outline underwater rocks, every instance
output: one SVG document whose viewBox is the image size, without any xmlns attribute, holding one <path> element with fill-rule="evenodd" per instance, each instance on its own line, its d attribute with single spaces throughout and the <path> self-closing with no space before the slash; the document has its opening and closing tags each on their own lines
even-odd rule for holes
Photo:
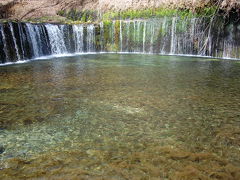
<svg viewBox="0 0 240 180">
<path fill-rule="evenodd" d="M 1 154 L 5 152 L 5 148 L 4 147 L 0 145 L 0 154 Z"/>
<path fill-rule="evenodd" d="M 223 160 L 217 161 L 215 155 L 210 153 L 205 155 L 201 155 L 205 153 L 194 153 L 176 148 L 165 146 L 159 146 L 146 144 L 144 151 L 137 151 L 132 147 L 120 146 L 114 150 L 104 150 L 102 145 L 98 144 L 95 144 L 95 150 L 93 149 L 85 151 L 83 150 L 69 151 L 44 154 L 29 160 L 23 160 L 15 158 L 5 161 L 1 171 L 0 178 L 9 177 L 22 178 L 20 177 L 35 179 L 55 179 L 56 177 L 59 179 L 73 179 L 77 177 L 81 179 L 101 178 L 102 179 L 129 179 L 150 179 L 181 179 L 185 180 L 192 179 L 239 179 L 240 177 L 239 168 L 227 162 L 223 163 Z M 188 157 L 201 157 L 205 156 L 197 161 Z M 172 159 L 175 153 L 178 153 L 177 157 L 181 157 L 182 158 Z M 79 147 L 80 150 L 83 147 Z M 187 153 L 190 156 L 186 156 Z"/>
</svg>

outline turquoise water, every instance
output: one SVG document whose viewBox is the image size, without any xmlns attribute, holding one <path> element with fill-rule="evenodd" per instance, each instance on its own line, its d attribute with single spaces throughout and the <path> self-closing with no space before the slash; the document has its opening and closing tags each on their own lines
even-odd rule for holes
<svg viewBox="0 0 240 180">
<path fill-rule="evenodd" d="M 5 162 L 12 158 L 21 158 L 27 160 L 38 157 L 42 154 L 47 153 L 77 151 L 81 150 L 91 157 L 98 152 L 111 152 L 113 157 L 129 158 L 126 152 L 140 152 L 153 154 L 153 149 L 157 147 L 170 147 L 177 151 L 182 150 L 193 153 L 208 153 L 216 155 L 219 159 L 223 159 L 237 167 L 240 167 L 240 90 L 240 62 L 215 59 L 151 55 L 120 54 L 95 54 L 70 57 L 65 57 L 46 60 L 32 61 L 28 63 L 0 67 L 0 106 L 0 144 L 4 149 L 1 158 L 2 170 L 5 166 Z M 105 158 L 99 168 L 111 162 L 111 158 Z M 212 160 L 206 160 L 207 166 L 213 166 Z M 178 159 L 179 167 L 187 165 Z M 90 168 L 90 172 L 99 172 Z"/>
</svg>

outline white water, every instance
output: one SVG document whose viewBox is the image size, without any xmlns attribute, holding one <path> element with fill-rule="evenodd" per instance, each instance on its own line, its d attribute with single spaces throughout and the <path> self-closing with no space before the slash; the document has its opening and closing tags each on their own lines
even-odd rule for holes
<svg viewBox="0 0 240 180">
<path fill-rule="evenodd" d="M 127 27 L 127 37 L 129 37 L 130 33 L 130 22 L 127 22 L 126 29 Z M 129 39 L 128 38 L 126 42 L 126 46 L 128 53 L 130 50 L 129 43 Z"/>
<path fill-rule="evenodd" d="M 150 52 L 153 53 L 153 44 L 154 42 L 155 30 L 153 22 L 151 25 L 151 41 L 150 39 L 151 43 L 151 47 Z"/>
<path fill-rule="evenodd" d="M 4 30 L 2 26 L 1 27 L 1 32 L 3 43 L 3 47 L 4 45 L 3 50 L 6 57 L 5 59 L 8 63 L 9 59 L 10 61 L 7 48 L 7 44 Z"/>
<path fill-rule="evenodd" d="M 100 26 L 91 24 L 85 25 L 72 25 L 72 27 L 67 25 L 56 25 L 50 24 L 36 25 L 27 23 L 26 25 L 22 24 L 18 26 L 18 32 L 14 32 L 14 28 L 11 24 L 8 30 L 3 29 L 3 26 L 0 26 L 1 40 L 3 43 L 3 50 L 6 57 L 2 62 L 15 61 L 11 59 L 17 56 L 16 60 L 20 60 L 22 56 L 25 59 L 37 58 L 47 55 L 63 55 L 71 53 L 100 52 L 107 52 L 142 53 L 155 53 L 167 55 L 178 55 L 211 56 L 223 58 L 240 58 L 240 47 L 236 42 L 236 33 L 232 30 L 227 31 L 227 36 L 223 38 L 219 34 L 215 40 L 213 30 L 205 30 L 204 23 L 206 24 L 206 20 L 199 18 L 185 19 L 185 20 L 175 17 L 171 18 L 167 17 L 156 20 L 148 20 L 120 21 L 120 24 L 113 22 L 105 26 L 103 22 L 98 25 Z M 13 48 L 16 54 L 12 55 L 10 49 Z M 15 36 L 20 33 L 20 37 L 18 40 Z M 10 35 L 6 35 L 5 33 L 11 31 Z M 9 37 L 12 43 L 8 45 Z M 29 46 L 31 51 L 28 50 Z"/>
<path fill-rule="evenodd" d="M 62 54 L 67 53 L 67 50 L 65 45 L 64 38 L 63 29 L 57 25 L 48 24 L 44 26 L 46 27 L 48 33 L 51 47 L 52 54 Z"/>
<path fill-rule="evenodd" d="M 141 21 L 138 21 L 137 24 L 137 43 L 140 44 L 141 42 L 141 36 L 142 38 L 141 33 Z M 136 50 L 135 48 L 135 52 L 141 52 L 139 45 Z"/>
<path fill-rule="evenodd" d="M 122 26 L 122 21 L 120 21 L 120 50 L 122 53 L 123 49 L 123 39 Z"/>
<path fill-rule="evenodd" d="M 30 41 L 32 46 L 34 57 L 38 57 L 40 56 L 39 49 L 40 49 L 38 45 L 37 37 L 34 26 L 31 24 L 27 23 L 26 26 L 28 30 L 28 34 L 30 38 Z"/>
<path fill-rule="evenodd" d="M 102 21 L 100 24 L 100 34 L 101 38 L 100 41 L 101 51 L 105 50 L 104 49 L 104 42 L 105 44 L 104 37 L 104 24 Z"/>
<path fill-rule="evenodd" d="M 17 44 L 16 39 L 13 28 L 12 23 L 9 23 L 11 34 L 13 38 L 14 46 L 16 53 L 18 61 L 19 60 L 21 59 L 20 56 Z"/>
<path fill-rule="evenodd" d="M 75 52 L 83 52 L 83 45 L 84 41 L 83 43 L 84 34 L 83 29 L 84 31 L 83 26 L 84 25 L 73 25 L 73 30 L 75 41 L 74 40 L 75 46 Z"/>
<path fill-rule="evenodd" d="M 176 17 L 173 17 L 172 22 L 171 38 L 171 45 L 170 54 L 174 54 L 175 52 L 175 48 L 176 50 L 175 46 L 176 40 L 175 36 L 176 30 Z"/>
<path fill-rule="evenodd" d="M 146 21 L 144 22 L 143 33 L 143 50 L 141 51 L 145 52 L 145 46 L 146 34 L 146 30 L 147 26 L 146 25 Z"/>
<path fill-rule="evenodd" d="M 20 40 L 21 48 L 23 60 L 25 57 L 25 52 L 23 43 L 24 39 L 23 41 L 23 32 L 22 26 L 18 23 L 18 27 L 19 33 L 22 34 L 22 35 L 20 35 L 19 39 L 20 37 Z"/>
<path fill-rule="evenodd" d="M 44 55 L 43 54 L 42 49 L 42 45 L 41 41 L 42 43 L 41 35 L 41 31 L 40 33 L 41 27 L 36 25 L 34 26 L 36 41 L 37 39 L 37 44 L 39 55 L 40 56 Z"/>
<path fill-rule="evenodd" d="M 164 54 L 168 54 L 165 52 L 166 44 L 166 40 L 164 37 L 162 41 L 161 40 L 162 46 L 161 50 L 160 48 L 160 53 Z M 163 20 L 162 24 L 159 26 L 162 26 L 158 29 L 161 29 L 162 32 L 163 30 L 167 29 L 167 20 L 166 16 Z M 154 29 L 156 29 L 155 26 Z"/>
<path fill-rule="evenodd" d="M 92 52 L 96 51 L 95 46 L 95 27 L 94 25 L 91 25 L 87 26 L 87 52 Z"/>
</svg>

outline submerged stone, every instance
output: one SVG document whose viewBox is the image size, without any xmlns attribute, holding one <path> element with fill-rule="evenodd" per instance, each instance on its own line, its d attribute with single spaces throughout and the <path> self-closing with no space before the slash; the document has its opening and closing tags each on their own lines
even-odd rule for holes
<svg viewBox="0 0 240 180">
<path fill-rule="evenodd" d="M 1 154 L 5 152 L 5 148 L 4 147 L 0 145 L 0 154 Z"/>
</svg>

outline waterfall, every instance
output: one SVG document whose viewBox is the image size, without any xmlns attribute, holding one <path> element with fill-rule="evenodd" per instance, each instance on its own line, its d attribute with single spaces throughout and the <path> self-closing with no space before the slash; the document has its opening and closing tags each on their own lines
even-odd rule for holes
<svg viewBox="0 0 240 180">
<path fill-rule="evenodd" d="M 127 22 L 126 26 L 127 32 L 126 37 L 129 37 L 130 33 L 130 23 L 132 22 Z M 126 43 L 127 51 L 130 52 L 129 42 L 129 38 L 127 38 Z"/>
<path fill-rule="evenodd" d="M 94 52 L 95 50 L 95 27 L 94 25 L 90 25 L 88 26 L 87 27 L 87 52 Z"/>
<path fill-rule="evenodd" d="M 0 51 L 0 63 L 13 62 L 23 59 L 29 59 L 47 55 L 56 54 L 92 52 L 133 52 L 171 54 L 208 56 L 224 58 L 236 58 L 240 59 L 240 43 L 239 39 L 240 31 L 240 23 L 235 23 L 231 22 L 227 24 L 220 17 L 212 19 L 208 18 L 189 18 L 181 19 L 177 17 L 163 17 L 163 18 L 147 20 L 125 20 L 108 22 L 104 25 L 104 21 L 98 24 L 72 25 L 37 24 L 25 23 L 0 23 L 0 47 L 3 51 Z"/>
<path fill-rule="evenodd" d="M 34 57 L 39 57 L 40 55 L 39 49 L 40 51 L 39 43 L 37 37 L 38 36 L 36 31 L 34 27 L 35 26 L 28 23 L 26 25 L 28 32 L 29 39 L 28 40 L 32 46 L 33 52 Z"/>
<path fill-rule="evenodd" d="M 239 58 L 239 54 L 237 53 L 239 53 L 239 49 L 237 47 L 233 46 L 233 44 L 227 41 L 224 41 L 223 44 L 223 52 L 222 57 L 229 58 Z M 221 57 L 220 55 L 219 57 Z"/>
<path fill-rule="evenodd" d="M 166 45 L 168 41 L 166 35 L 163 33 L 167 30 L 165 29 L 168 29 L 167 19 L 168 18 L 164 17 L 163 22 L 160 24 L 161 28 L 160 26 L 162 37 L 161 42 L 162 46 L 160 48 L 160 53 L 163 54 L 167 54 L 165 50 L 166 49 Z"/>
<path fill-rule="evenodd" d="M 195 41 L 195 28 L 196 18 L 192 18 L 194 19 L 191 19 L 191 23 L 190 34 L 191 43 L 190 44 L 190 48 L 192 51 L 193 53 L 194 49 L 194 45 L 193 45 Z"/>
<path fill-rule="evenodd" d="M 137 47 L 138 47 L 136 51 L 136 52 L 140 52 L 140 49 L 139 44 L 143 44 L 141 42 L 141 36 L 142 38 L 141 33 L 141 21 L 138 21 L 137 24 L 137 33 L 136 31 L 137 35 Z"/>
<path fill-rule="evenodd" d="M 16 50 L 17 60 L 20 60 L 21 59 L 20 56 L 17 44 L 17 42 L 14 32 L 13 28 L 12 23 L 9 23 L 9 25 L 10 29 L 14 44 L 15 52 Z"/>
<path fill-rule="evenodd" d="M 171 37 L 171 45 L 170 54 L 174 54 L 175 53 L 175 49 L 177 47 L 175 46 L 176 44 L 176 40 L 175 36 L 176 32 L 176 17 L 173 17 L 172 20 Z"/>
<path fill-rule="evenodd" d="M 74 36 L 75 40 L 74 38 L 75 46 L 75 52 L 83 52 L 83 37 L 84 39 L 83 25 L 73 25 L 73 32 Z"/>
<path fill-rule="evenodd" d="M 136 40 L 136 21 L 134 21 L 133 25 L 134 27 L 133 28 L 134 40 L 136 43 L 137 38 Z M 136 51 L 135 49 L 135 45 L 133 50 Z M 129 38 L 128 36 L 127 38 Z"/>
<path fill-rule="evenodd" d="M 23 60 L 25 57 L 24 42 L 25 41 L 24 38 L 24 34 L 22 25 L 20 23 L 16 24 L 18 25 L 18 28 L 20 36 L 20 42 L 22 54 Z"/>
<path fill-rule="evenodd" d="M 143 33 L 143 46 L 142 50 L 143 48 L 142 52 L 145 52 L 145 47 L 146 33 L 146 29 L 147 25 L 146 27 L 146 21 L 144 22 Z"/>
<path fill-rule="evenodd" d="M 8 51 L 6 38 L 4 30 L 4 28 L 5 27 L 1 26 L 1 32 L 3 44 L 3 49 L 5 57 L 5 61 L 8 62 L 10 60 Z"/>
<path fill-rule="evenodd" d="M 62 54 L 67 53 L 67 49 L 65 45 L 64 39 L 63 28 L 62 30 L 63 26 L 63 25 L 59 27 L 58 25 L 46 24 L 45 26 L 47 30 L 49 37 L 50 43 L 52 54 Z"/>
<path fill-rule="evenodd" d="M 154 28 L 155 30 L 154 26 L 154 23 L 151 23 L 151 29 L 150 27 L 151 31 L 151 37 L 150 44 L 151 42 L 150 52 L 153 53 L 153 46 L 154 40 L 155 32 Z"/>
<path fill-rule="evenodd" d="M 122 28 L 122 21 L 120 21 L 120 28 L 119 26 L 120 30 L 120 50 L 122 53 L 123 49 L 123 41 Z"/>
<path fill-rule="evenodd" d="M 100 37 L 101 37 L 100 41 L 101 51 L 104 51 L 105 40 L 104 35 L 104 23 L 102 22 L 100 22 Z"/>
</svg>

